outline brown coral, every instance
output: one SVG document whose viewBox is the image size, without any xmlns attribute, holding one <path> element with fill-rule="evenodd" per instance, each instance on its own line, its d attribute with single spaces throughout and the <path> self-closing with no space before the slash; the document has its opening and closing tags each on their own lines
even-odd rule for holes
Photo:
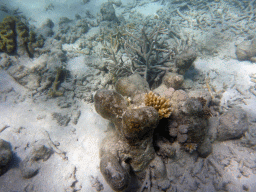
<svg viewBox="0 0 256 192">
<path fill-rule="evenodd" d="M 155 94 L 151 91 L 145 95 L 145 105 L 147 106 L 151 106 L 155 108 L 158 111 L 160 119 L 164 118 L 168 118 L 171 115 L 170 100 L 164 97 L 159 96 Z"/>
<path fill-rule="evenodd" d="M 42 48 L 44 44 L 44 40 L 42 36 L 40 34 L 37 38 L 35 33 L 29 29 L 30 28 L 17 17 L 9 16 L 8 16 L 4 18 L 2 22 L 0 22 L 0 52 L 13 53 L 17 51 L 18 47 L 23 47 L 23 49 L 27 52 L 30 57 L 33 57 L 35 48 Z"/>
</svg>

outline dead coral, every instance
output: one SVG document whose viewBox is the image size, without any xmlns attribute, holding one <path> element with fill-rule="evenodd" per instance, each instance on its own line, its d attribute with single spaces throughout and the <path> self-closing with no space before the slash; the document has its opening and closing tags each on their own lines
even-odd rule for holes
<svg viewBox="0 0 256 192">
<path fill-rule="evenodd" d="M 133 69 L 134 72 L 138 72 L 140 74 L 151 84 L 153 83 L 160 73 L 167 71 L 169 69 L 162 65 L 169 60 L 170 56 L 174 52 L 171 50 L 167 50 L 167 46 L 160 42 L 160 34 L 166 34 L 167 30 L 160 25 L 159 25 L 149 32 L 144 26 L 141 30 L 141 33 L 138 34 L 127 32 L 128 36 L 127 40 L 125 40 L 124 47 L 125 51 L 132 61 Z"/>
<path fill-rule="evenodd" d="M 60 67 L 61 68 L 57 68 L 57 73 L 51 89 L 49 90 L 48 95 L 52 97 L 56 97 L 63 96 L 63 92 L 62 91 L 58 91 L 58 86 L 60 82 L 61 75 L 63 71 L 64 70 Z"/>
<path fill-rule="evenodd" d="M 147 106 L 151 106 L 155 108 L 158 111 L 160 119 L 164 118 L 168 118 L 171 115 L 170 100 L 165 98 L 165 97 L 158 96 L 151 91 L 145 95 L 145 105 Z"/>
</svg>

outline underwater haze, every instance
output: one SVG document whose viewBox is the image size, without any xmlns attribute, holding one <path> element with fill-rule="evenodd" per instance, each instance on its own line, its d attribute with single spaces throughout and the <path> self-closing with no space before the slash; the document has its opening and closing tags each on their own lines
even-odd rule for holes
<svg viewBox="0 0 256 192">
<path fill-rule="evenodd" d="M 126 192 L 221 191 L 239 192 L 244 191 L 255 191 L 256 185 L 256 6 L 256 0 L 69 0 L 47 0 L 43 1 L 21 0 L 1 0 L 0 5 L 0 191 L 73 192 L 77 191 L 86 192 L 100 191 L 105 192 L 122 191 Z"/>
</svg>

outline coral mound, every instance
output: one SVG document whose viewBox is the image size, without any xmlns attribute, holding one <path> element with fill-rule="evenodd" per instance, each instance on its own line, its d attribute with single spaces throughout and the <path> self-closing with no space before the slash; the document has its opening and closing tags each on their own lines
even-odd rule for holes
<svg viewBox="0 0 256 192">
<path fill-rule="evenodd" d="M 155 108 L 158 111 L 160 119 L 164 118 L 168 118 L 171 115 L 170 100 L 164 97 L 158 96 L 151 91 L 145 95 L 145 105 L 147 106 L 151 106 Z"/>
</svg>

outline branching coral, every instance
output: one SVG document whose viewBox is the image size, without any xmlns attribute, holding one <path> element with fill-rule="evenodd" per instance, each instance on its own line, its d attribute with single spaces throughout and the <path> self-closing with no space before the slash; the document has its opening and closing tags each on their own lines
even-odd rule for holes
<svg viewBox="0 0 256 192">
<path fill-rule="evenodd" d="M 98 40 L 102 41 L 103 49 L 103 56 L 107 58 L 107 68 L 112 75 L 114 79 L 119 79 L 117 78 L 122 77 L 130 75 L 133 73 L 132 70 L 131 62 L 123 55 L 124 51 L 123 49 L 124 45 L 124 38 L 127 34 L 124 29 L 127 28 L 131 28 L 128 26 L 122 26 L 118 27 L 118 26 L 110 30 L 105 28 L 101 30 L 101 34 Z"/>
<path fill-rule="evenodd" d="M 117 77 L 127 76 L 131 74 L 137 73 L 144 77 L 151 86 L 155 81 L 163 76 L 165 72 L 169 70 L 169 68 L 164 66 L 164 63 L 170 60 L 170 55 L 174 54 L 173 50 L 168 50 L 168 47 L 164 41 L 160 37 L 161 34 L 166 34 L 167 30 L 161 26 L 156 26 L 151 30 L 144 27 L 139 30 L 135 30 L 135 26 L 132 24 L 127 24 L 127 25 L 111 30 L 104 30 L 108 32 L 102 32 L 100 39 L 103 43 L 104 56 L 110 61 L 107 66 L 110 72 L 113 76 Z"/>
<path fill-rule="evenodd" d="M 54 97 L 63 96 L 63 92 L 59 91 L 58 90 L 58 86 L 60 82 L 61 75 L 63 71 L 64 70 L 60 67 L 61 68 L 57 68 L 57 73 L 51 89 L 49 90 L 48 95 L 52 97 Z"/>
<path fill-rule="evenodd" d="M 172 52 L 166 49 L 164 45 L 159 43 L 159 34 L 164 34 L 168 31 L 160 26 L 155 27 L 151 32 L 146 32 L 145 26 L 141 30 L 140 37 L 137 37 L 134 33 L 127 32 L 129 38 L 125 41 L 124 48 L 127 54 L 131 59 L 133 63 L 134 72 L 138 72 L 140 74 L 151 84 L 160 72 L 169 70 L 165 66 L 164 68 L 163 64 L 168 61 Z"/>
<path fill-rule="evenodd" d="M 158 111 L 160 119 L 164 118 L 168 118 L 171 115 L 170 100 L 160 96 L 158 96 L 151 91 L 145 95 L 145 105 L 147 106 L 151 106 L 155 108 Z"/>
</svg>

